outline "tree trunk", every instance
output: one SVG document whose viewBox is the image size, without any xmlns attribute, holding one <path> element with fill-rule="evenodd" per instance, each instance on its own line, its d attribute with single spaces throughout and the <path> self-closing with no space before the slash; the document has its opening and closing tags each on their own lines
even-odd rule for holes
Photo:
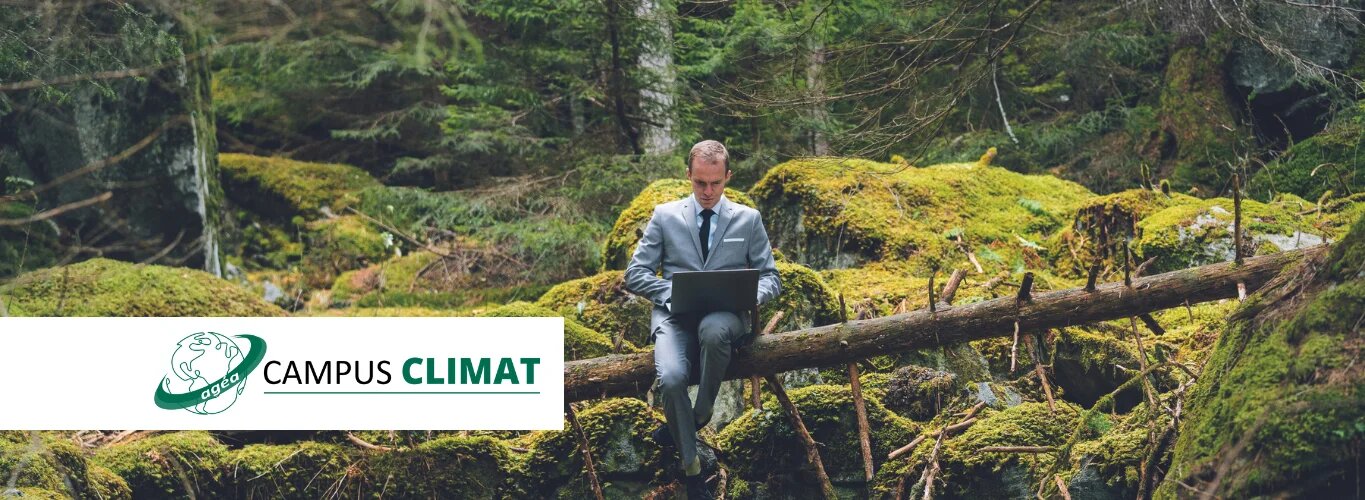
<svg viewBox="0 0 1365 500">
<path fill-rule="evenodd" d="M 920 310 L 903 314 L 762 336 L 733 358 L 725 379 L 783 372 L 800 368 L 837 365 L 878 355 L 960 343 L 992 337 L 1012 335 L 1016 320 L 1024 332 L 1118 319 L 1189 304 L 1236 297 L 1238 281 L 1244 283 L 1250 291 L 1259 288 L 1289 264 L 1326 251 L 1326 244 L 1313 247 L 1247 259 L 1241 267 L 1229 262 L 1209 265 L 1135 279 L 1130 288 L 1121 283 L 1099 284 L 1092 293 L 1082 288 L 1036 293 L 1028 301 L 1018 301 L 1013 296 L 961 306 L 941 308 L 936 312 Z M 641 392 L 648 388 L 655 377 L 652 352 L 594 358 L 569 362 L 565 368 L 565 396 L 570 401 Z"/>
<path fill-rule="evenodd" d="M 809 117 L 811 125 L 810 136 L 811 153 L 815 156 L 828 156 L 831 152 L 828 138 L 825 128 L 829 119 L 829 115 L 824 98 L 826 87 L 823 73 L 826 57 L 824 44 L 812 33 L 809 40 L 809 47 L 806 71 L 806 82 L 810 98 Z"/>
<path fill-rule="evenodd" d="M 636 10 L 637 17 L 645 27 L 646 33 L 637 62 L 647 77 L 640 92 L 641 122 L 641 146 L 646 154 L 668 154 L 677 147 L 673 118 L 675 98 L 676 78 L 673 62 L 673 35 L 667 0 L 640 0 Z"/>
</svg>

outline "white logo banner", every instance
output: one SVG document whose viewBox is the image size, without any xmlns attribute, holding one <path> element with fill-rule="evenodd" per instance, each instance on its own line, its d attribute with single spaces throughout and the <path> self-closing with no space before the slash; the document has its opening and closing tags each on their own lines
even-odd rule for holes
<svg viewBox="0 0 1365 500">
<path fill-rule="evenodd" d="M 562 318 L 0 318 L 0 429 L 23 430 L 154 429 L 161 430 L 562 430 L 564 351 Z"/>
</svg>

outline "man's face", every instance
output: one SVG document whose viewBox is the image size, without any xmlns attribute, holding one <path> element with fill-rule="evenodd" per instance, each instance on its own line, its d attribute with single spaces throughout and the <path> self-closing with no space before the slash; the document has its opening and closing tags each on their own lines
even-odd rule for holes
<svg viewBox="0 0 1365 500">
<path fill-rule="evenodd" d="M 695 159 L 689 172 L 688 177 L 692 184 L 693 193 L 703 209 L 711 209 L 717 204 L 724 191 L 725 185 L 728 181 L 731 174 L 723 161 L 710 161 L 702 159 Z"/>
</svg>

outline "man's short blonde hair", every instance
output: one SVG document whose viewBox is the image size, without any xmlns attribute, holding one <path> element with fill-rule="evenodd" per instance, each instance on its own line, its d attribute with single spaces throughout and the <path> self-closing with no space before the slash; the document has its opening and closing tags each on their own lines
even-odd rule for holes
<svg viewBox="0 0 1365 500">
<path fill-rule="evenodd" d="M 690 173 L 694 159 L 698 158 L 708 161 L 720 161 L 724 164 L 726 171 L 730 170 L 728 162 L 729 155 L 727 150 L 723 144 L 715 140 L 704 140 L 694 145 L 689 152 L 687 159 L 687 168 Z"/>
</svg>

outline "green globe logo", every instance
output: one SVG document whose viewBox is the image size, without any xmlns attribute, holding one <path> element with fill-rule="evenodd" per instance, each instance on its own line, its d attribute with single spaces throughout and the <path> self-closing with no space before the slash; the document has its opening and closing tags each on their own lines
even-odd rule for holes
<svg viewBox="0 0 1365 500">
<path fill-rule="evenodd" d="M 154 399 L 157 406 L 169 410 L 184 409 L 193 413 L 206 415 L 220 413 L 231 407 L 244 390 L 247 377 L 260 363 L 265 353 L 265 341 L 253 335 L 240 335 L 235 337 L 245 340 L 249 349 L 244 353 L 238 343 L 228 336 L 212 332 L 199 332 L 181 339 L 171 357 L 171 372 L 159 383 Z"/>
</svg>

